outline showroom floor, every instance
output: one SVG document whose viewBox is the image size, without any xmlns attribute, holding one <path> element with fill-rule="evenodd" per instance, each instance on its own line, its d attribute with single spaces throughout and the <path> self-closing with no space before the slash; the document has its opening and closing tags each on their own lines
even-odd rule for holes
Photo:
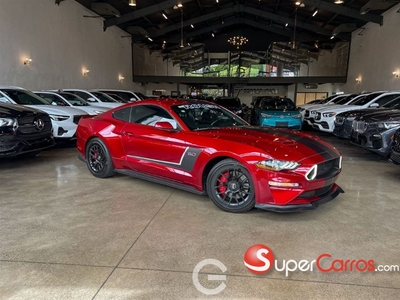
<svg viewBox="0 0 400 300">
<path fill-rule="evenodd" d="M 253 244 L 265 244 L 272 250 L 279 267 L 291 260 L 289 268 L 301 260 L 312 261 L 322 254 L 331 254 L 332 258 L 324 257 L 324 267 L 329 267 L 333 260 L 374 260 L 376 265 L 400 265 L 400 167 L 389 164 L 381 157 L 350 145 L 345 141 L 323 135 L 344 153 L 343 170 L 338 182 L 346 192 L 313 212 L 282 214 L 254 210 L 244 214 L 232 214 L 221 211 L 205 197 L 196 195 L 121 175 L 106 179 L 94 178 L 83 163 L 77 159 L 77 152 L 73 146 L 58 147 L 41 153 L 38 158 L 0 162 L 1 191 L 0 196 L 0 299 L 400 299 L 400 272 L 359 272 L 355 269 L 341 272 L 320 272 L 314 266 L 313 271 L 290 271 L 286 277 L 285 271 L 272 270 L 262 275 L 256 275 L 248 271 L 243 262 L 244 253 Z M 217 265 L 198 266 L 200 275 L 193 275 L 194 267 L 205 259 L 219 260 Z M 206 295 L 218 288 L 223 291 L 215 295 Z M 335 268 L 340 269 L 340 262 L 335 262 Z M 207 279 L 209 273 L 216 277 Z M 193 278 L 199 278 L 195 286 Z"/>
</svg>

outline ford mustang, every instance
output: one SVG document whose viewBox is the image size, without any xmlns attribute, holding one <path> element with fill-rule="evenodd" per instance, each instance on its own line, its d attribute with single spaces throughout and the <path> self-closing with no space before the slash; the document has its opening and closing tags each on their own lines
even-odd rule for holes
<svg viewBox="0 0 400 300">
<path fill-rule="evenodd" d="M 161 100 L 147 100 L 126 104 L 97 116 L 82 118 L 78 124 L 77 137 L 77 146 L 81 159 L 85 161 L 89 170 L 94 176 L 102 178 L 113 176 L 116 172 L 159 183 L 199 194 L 208 195 L 215 205 L 223 210 L 231 212 L 246 212 L 254 207 L 277 212 L 311 210 L 333 199 L 344 191 L 335 182 L 341 170 L 342 157 L 339 151 L 324 140 L 308 134 L 287 129 L 280 129 L 268 127 L 253 127 L 227 109 L 210 102 L 199 100 L 165 99 Z"/>
</svg>

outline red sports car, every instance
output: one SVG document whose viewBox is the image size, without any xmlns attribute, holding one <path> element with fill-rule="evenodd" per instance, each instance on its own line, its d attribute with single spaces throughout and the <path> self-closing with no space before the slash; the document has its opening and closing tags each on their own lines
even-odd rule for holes
<svg viewBox="0 0 400 300">
<path fill-rule="evenodd" d="M 116 172 L 152 181 L 199 194 L 207 194 L 218 208 L 231 212 L 246 212 L 254 207 L 279 212 L 298 211 L 315 209 L 321 204 L 331 200 L 344 191 L 335 182 L 341 170 L 341 155 L 332 145 L 314 136 L 285 129 L 253 127 L 227 109 L 206 101 L 198 100 L 164 99 L 162 100 L 147 100 L 124 105 L 94 117 L 81 119 L 77 131 L 77 146 L 81 156 L 94 176 L 103 178 L 112 176 Z"/>
</svg>

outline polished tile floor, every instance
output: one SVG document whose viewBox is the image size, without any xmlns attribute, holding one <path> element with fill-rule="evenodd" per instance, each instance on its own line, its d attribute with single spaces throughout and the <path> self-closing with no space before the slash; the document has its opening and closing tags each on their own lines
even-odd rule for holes
<svg viewBox="0 0 400 300">
<path fill-rule="evenodd" d="M 382 272 L 358 272 L 353 265 L 353 271 L 322 272 L 317 270 L 314 263 L 313 271 L 282 271 L 272 270 L 260 276 L 248 271 L 243 262 L 245 251 L 254 244 L 265 244 L 272 250 L 279 268 L 286 262 L 290 270 L 298 263 L 305 269 L 308 263 L 322 254 L 331 254 L 331 258 L 324 257 L 322 265 L 327 269 L 335 260 L 374 260 L 374 265 L 400 265 L 400 167 L 389 164 L 381 157 L 350 145 L 347 141 L 324 135 L 331 142 L 344 154 L 343 171 L 338 182 L 346 192 L 313 212 L 283 214 L 254 210 L 244 214 L 230 214 L 217 209 L 208 198 L 120 175 L 107 179 L 95 179 L 79 159 L 73 146 L 58 147 L 41 153 L 37 158 L 0 162 L 0 299 L 325 299 L 400 299 L 400 271 Z M 197 265 L 206 259 L 219 260 L 219 265 Z M 334 267 L 340 270 L 341 263 L 335 261 Z M 201 273 L 193 275 L 196 264 Z M 358 266 L 364 268 L 363 261 Z"/>
</svg>

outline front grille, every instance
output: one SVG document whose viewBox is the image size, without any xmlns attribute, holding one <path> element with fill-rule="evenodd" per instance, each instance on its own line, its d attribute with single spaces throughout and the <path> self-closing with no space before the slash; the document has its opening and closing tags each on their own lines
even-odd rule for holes
<svg viewBox="0 0 400 300">
<path fill-rule="evenodd" d="M 74 115 L 73 118 L 73 123 L 78 124 L 80 119 L 82 118 L 82 115 Z"/>
<path fill-rule="evenodd" d="M 288 127 L 288 122 L 276 122 L 276 125 L 274 126 L 279 127 L 286 127 L 284 128 Z"/>
<path fill-rule="evenodd" d="M 43 132 L 47 132 L 51 130 L 52 128 L 52 124 L 49 116 L 47 115 L 40 114 L 38 115 L 30 115 L 18 118 L 18 131 L 22 134 L 29 134 Z M 36 123 L 39 119 L 43 121 L 43 128 L 39 128 Z"/>
<path fill-rule="evenodd" d="M 394 138 L 392 144 L 392 149 L 397 152 L 400 153 L 400 131 L 397 131 L 394 136 Z"/>
<path fill-rule="evenodd" d="M 396 164 L 400 164 L 400 153 L 397 153 L 392 151 L 390 155 L 390 160 Z"/>
<path fill-rule="evenodd" d="M 298 198 L 305 199 L 306 199 L 323 196 L 325 194 L 329 192 L 332 187 L 332 185 L 328 185 L 328 186 L 312 191 L 305 192 L 299 195 Z"/>
<path fill-rule="evenodd" d="M 315 120 L 321 120 L 321 113 L 316 113 Z"/>
<path fill-rule="evenodd" d="M 307 110 L 305 112 L 305 117 L 308 118 L 310 114 L 310 112 L 311 111 Z"/>
<path fill-rule="evenodd" d="M 352 126 L 353 131 L 363 133 L 366 129 L 366 123 L 363 121 L 353 121 Z"/>
<path fill-rule="evenodd" d="M 327 178 L 331 177 L 335 175 L 336 175 L 339 170 L 340 166 L 340 157 L 338 157 L 338 158 L 327 161 L 320 164 L 318 164 L 316 179 Z"/>
</svg>

